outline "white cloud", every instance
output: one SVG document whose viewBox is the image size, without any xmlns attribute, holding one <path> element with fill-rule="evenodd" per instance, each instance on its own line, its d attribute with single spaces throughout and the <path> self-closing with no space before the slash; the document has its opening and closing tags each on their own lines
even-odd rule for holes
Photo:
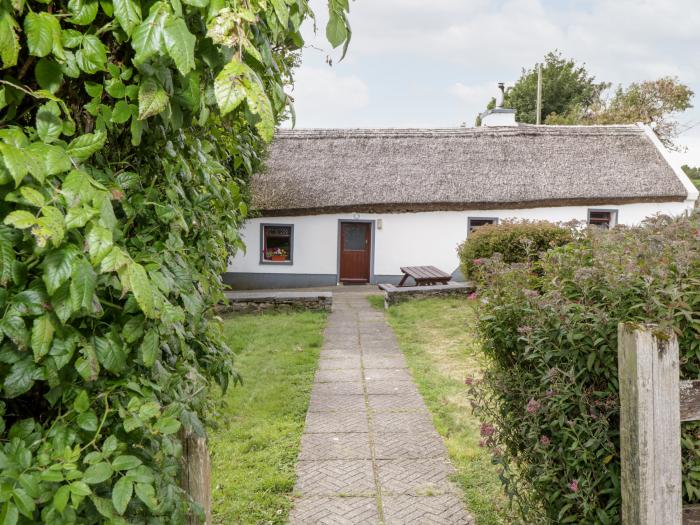
<svg viewBox="0 0 700 525">
<path fill-rule="evenodd" d="M 369 104 L 369 89 L 364 81 L 353 75 L 342 76 L 335 70 L 328 67 L 301 67 L 296 75 L 295 84 L 290 94 L 294 98 L 298 127 L 319 127 L 328 126 L 328 122 L 336 122 L 339 127 L 345 127 L 342 123 L 347 121 L 347 117 L 354 112 L 365 107 Z"/>
</svg>

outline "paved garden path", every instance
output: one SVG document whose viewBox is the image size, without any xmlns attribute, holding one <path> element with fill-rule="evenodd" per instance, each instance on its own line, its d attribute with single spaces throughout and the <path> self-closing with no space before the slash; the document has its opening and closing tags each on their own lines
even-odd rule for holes
<svg viewBox="0 0 700 525">
<path fill-rule="evenodd" d="M 383 313 L 370 307 L 365 294 L 335 293 L 333 310 L 327 325 L 324 344 L 308 411 L 297 470 L 296 500 L 289 521 L 294 525 L 327 524 L 461 524 L 472 524 L 473 520 L 463 507 L 461 491 L 448 479 L 453 470 L 441 438 L 435 430 L 426 407 L 411 378 L 393 333 L 387 324 Z"/>
</svg>

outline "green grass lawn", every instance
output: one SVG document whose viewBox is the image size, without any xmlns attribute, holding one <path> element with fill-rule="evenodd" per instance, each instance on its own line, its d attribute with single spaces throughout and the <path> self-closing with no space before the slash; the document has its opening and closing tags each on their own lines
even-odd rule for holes
<svg viewBox="0 0 700 525">
<path fill-rule="evenodd" d="M 502 491 L 496 467 L 491 463 L 491 457 L 487 450 L 479 447 L 479 422 L 472 414 L 466 392 L 465 377 L 474 374 L 478 375 L 482 359 L 479 347 L 474 338 L 474 301 L 457 298 L 442 298 L 404 302 L 389 309 L 388 320 L 395 332 L 417 385 L 431 413 L 437 430 L 443 436 L 452 462 L 458 472 L 456 480 L 464 491 L 467 508 L 475 516 L 477 525 L 509 524 L 515 521 L 508 512 L 508 502 Z M 383 297 L 376 296 L 368 298 L 374 306 L 383 309 Z"/>
<path fill-rule="evenodd" d="M 235 316 L 225 322 L 225 338 L 237 356 L 235 363 L 244 384 L 230 388 L 224 398 L 225 403 L 217 419 L 217 427 L 209 433 L 212 462 L 212 488 L 213 522 L 219 524 L 284 524 L 287 520 L 295 478 L 294 470 L 315 371 L 322 342 L 322 332 L 326 317 L 325 313 L 307 312 Z"/>
</svg>

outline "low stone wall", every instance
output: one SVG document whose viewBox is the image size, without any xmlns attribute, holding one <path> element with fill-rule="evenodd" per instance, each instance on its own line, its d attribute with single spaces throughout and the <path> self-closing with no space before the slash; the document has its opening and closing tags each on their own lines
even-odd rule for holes
<svg viewBox="0 0 700 525">
<path fill-rule="evenodd" d="M 265 292 L 225 292 L 227 303 L 217 306 L 217 313 L 221 314 L 230 313 L 256 313 L 270 311 L 303 310 L 331 311 L 332 305 L 332 292 L 273 292 L 267 291 Z"/>
<path fill-rule="evenodd" d="M 451 282 L 445 285 L 416 286 L 406 287 L 399 287 L 389 284 L 380 284 L 379 287 L 384 291 L 385 299 L 385 308 L 395 305 L 407 300 L 458 295 L 467 295 L 473 293 L 476 289 L 474 284 L 467 282 Z"/>
</svg>

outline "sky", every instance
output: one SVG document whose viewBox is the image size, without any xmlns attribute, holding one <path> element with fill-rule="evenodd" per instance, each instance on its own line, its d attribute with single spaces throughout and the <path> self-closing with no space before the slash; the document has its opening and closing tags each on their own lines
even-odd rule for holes
<svg viewBox="0 0 700 525">
<path fill-rule="evenodd" d="M 325 41 L 326 0 L 310 0 L 317 15 L 317 33 L 310 22 L 304 27 L 306 45 L 291 94 L 295 101 L 297 128 L 416 127 L 439 127 L 472 126 L 476 116 L 497 91 L 497 81 L 514 84 L 524 67 L 531 67 L 549 51 L 559 49 L 565 56 L 585 65 L 597 80 L 625 86 L 631 82 L 655 79 L 667 75 L 676 76 L 697 93 L 694 108 L 676 117 L 686 130 L 678 140 L 687 150 L 673 155 L 681 162 L 700 166 L 700 10 L 695 0 L 351 0 L 350 20 L 354 35 L 345 59 Z"/>
</svg>

